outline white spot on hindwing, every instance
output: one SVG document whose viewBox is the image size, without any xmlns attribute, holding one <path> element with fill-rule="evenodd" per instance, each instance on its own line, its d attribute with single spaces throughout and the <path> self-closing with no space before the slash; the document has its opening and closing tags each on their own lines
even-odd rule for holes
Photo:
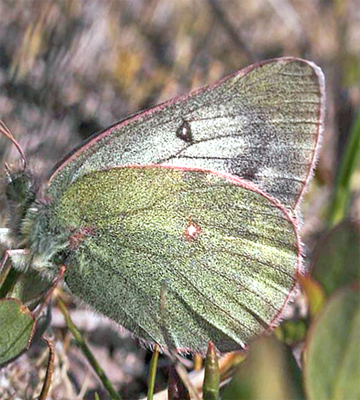
<svg viewBox="0 0 360 400">
<path fill-rule="evenodd" d="M 191 241 L 195 239 L 198 235 L 202 233 L 202 232 L 201 228 L 194 223 L 192 222 L 190 222 L 185 231 L 186 240 L 189 241 Z"/>
</svg>

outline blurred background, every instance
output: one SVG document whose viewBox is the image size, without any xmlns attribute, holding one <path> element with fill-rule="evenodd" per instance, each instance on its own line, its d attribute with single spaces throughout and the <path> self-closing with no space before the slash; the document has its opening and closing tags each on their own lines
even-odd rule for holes
<svg viewBox="0 0 360 400">
<path fill-rule="evenodd" d="M 324 138 L 315 179 L 304 202 L 302 237 L 309 255 L 324 224 L 324 211 L 328 205 L 337 170 L 349 132 L 359 108 L 360 94 L 360 10 L 359 0 L 177 0 L 1 0 L 0 7 L 0 115 L 20 143 L 31 163 L 32 170 L 41 180 L 48 175 L 53 165 L 77 144 L 95 132 L 137 111 L 218 80 L 225 75 L 258 61 L 279 56 L 299 56 L 313 61 L 322 68 L 326 76 L 327 108 Z M 145 393 L 149 353 L 124 331 L 89 312 L 74 310 L 72 314 L 74 320 L 85 333 L 95 353 L 114 384 L 129 399 Z M 56 341 L 57 361 L 53 387 L 53 398 L 66 399 L 82 398 L 95 389 L 106 398 L 101 386 L 81 354 L 72 343 L 61 316 L 54 308 L 52 322 L 54 338 L 63 338 Z M 8 399 L 13 386 L 25 394 L 34 391 L 41 378 L 40 366 L 46 358 L 46 350 L 41 348 L 29 352 L 2 372 L 0 384 L 0 399 Z M 0 136 L 0 162 L 14 162 L 19 158 L 16 149 Z M 359 219 L 360 171 L 353 182 L 352 218 Z"/>
</svg>

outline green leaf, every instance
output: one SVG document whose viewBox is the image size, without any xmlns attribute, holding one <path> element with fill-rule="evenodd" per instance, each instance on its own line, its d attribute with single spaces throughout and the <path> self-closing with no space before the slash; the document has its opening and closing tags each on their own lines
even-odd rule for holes
<svg viewBox="0 0 360 400">
<path fill-rule="evenodd" d="M 290 348 L 281 343 L 273 337 L 267 337 L 263 336 L 251 344 L 249 354 L 246 360 L 238 368 L 232 381 L 224 393 L 223 400 L 243 399 L 256 400 L 303 399 L 303 395 L 300 371 L 294 359 Z"/>
<path fill-rule="evenodd" d="M 209 343 L 208 349 L 205 361 L 205 373 L 203 387 L 203 400 L 217 400 L 219 396 L 219 392 L 220 376 L 218 359 L 215 346 L 212 342 Z"/>
<path fill-rule="evenodd" d="M 275 329 L 274 333 L 279 340 L 292 347 L 301 342 L 305 339 L 307 330 L 307 326 L 306 322 L 302 319 L 296 319 L 292 320 L 285 320 Z"/>
<path fill-rule="evenodd" d="M 14 268 L 10 268 L 10 269 L 4 281 L 0 287 L 0 299 L 2 299 L 6 297 L 12 297 L 8 294 L 13 291 L 17 281 L 18 280 L 20 275 L 21 275 L 20 271 L 15 270 Z"/>
<path fill-rule="evenodd" d="M 15 358 L 28 348 L 32 338 L 36 323 L 32 314 L 19 300 L 15 299 L 7 298 L 0 300 L 0 366 Z"/>
<path fill-rule="evenodd" d="M 346 148 L 343 155 L 338 173 L 332 201 L 329 211 L 328 226 L 330 228 L 342 221 L 346 216 L 350 202 L 352 190 L 351 189 L 352 180 L 354 173 L 358 167 L 360 156 L 360 109 L 351 130 L 350 135 L 346 143 Z"/>
<path fill-rule="evenodd" d="M 329 232 L 319 243 L 316 249 L 314 258 L 312 262 L 313 266 L 313 270 L 312 274 L 315 279 L 321 283 L 327 295 L 331 295 L 335 290 L 345 285 L 354 283 L 360 279 L 360 225 L 358 222 L 344 221 Z"/>
<path fill-rule="evenodd" d="M 30 302 L 37 304 L 40 297 L 48 290 L 51 285 L 51 283 L 44 281 L 39 274 L 39 273 L 33 270 L 29 270 L 19 276 L 13 288 L 10 292 L 9 297 L 13 297 L 19 299 L 23 303 L 27 304 L 31 308 L 29 305 Z"/>
<path fill-rule="evenodd" d="M 338 292 L 332 297 L 310 329 L 304 359 L 304 375 L 305 385 L 309 400 L 317 400 L 321 399 L 336 400 L 344 399 L 349 400 L 360 398 L 360 334 L 360 294 L 358 290 L 344 290 Z"/>
<path fill-rule="evenodd" d="M 325 300 L 324 291 L 320 284 L 315 280 L 311 277 L 307 275 L 299 275 L 299 281 L 307 299 L 309 307 L 309 311 L 311 316 L 315 316 L 322 308 L 324 304 Z"/>
</svg>

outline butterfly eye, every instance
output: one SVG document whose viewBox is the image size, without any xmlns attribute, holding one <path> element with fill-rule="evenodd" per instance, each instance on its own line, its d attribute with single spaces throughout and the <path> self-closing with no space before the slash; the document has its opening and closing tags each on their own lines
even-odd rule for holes
<svg viewBox="0 0 360 400">
<path fill-rule="evenodd" d="M 6 190 L 6 196 L 8 200 L 20 203 L 24 202 L 29 196 L 29 194 L 33 192 L 32 188 L 33 184 L 31 179 L 28 175 L 23 172 L 16 172 L 9 175 L 8 180 L 9 178 L 8 184 Z"/>
</svg>

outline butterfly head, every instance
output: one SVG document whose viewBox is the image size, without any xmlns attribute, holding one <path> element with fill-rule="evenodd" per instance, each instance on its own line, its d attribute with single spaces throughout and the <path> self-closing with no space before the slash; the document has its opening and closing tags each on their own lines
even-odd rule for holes
<svg viewBox="0 0 360 400">
<path fill-rule="evenodd" d="M 20 146 L 3 122 L 0 122 L 0 132 L 4 135 L 14 144 L 18 151 L 20 156 L 20 161 L 17 166 L 10 166 L 5 164 L 1 173 L 2 179 L 2 191 L 1 196 L 6 214 L 1 224 L 0 233 L 0 242 L 6 249 L 12 261 L 12 265 L 17 269 L 23 271 L 30 269 L 34 269 L 39 272 L 43 272 L 48 275 L 47 271 L 53 269 L 53 258 L 58 249 L 58 242 L 52 237 L 41 234 L 46 230 L 47 219 L 45 214 L 46 208 L 42 202 L 37 201 L 37 184 L 35 178 L 29 171 L 27 165 L 27 160 Z"/>
</svg>

